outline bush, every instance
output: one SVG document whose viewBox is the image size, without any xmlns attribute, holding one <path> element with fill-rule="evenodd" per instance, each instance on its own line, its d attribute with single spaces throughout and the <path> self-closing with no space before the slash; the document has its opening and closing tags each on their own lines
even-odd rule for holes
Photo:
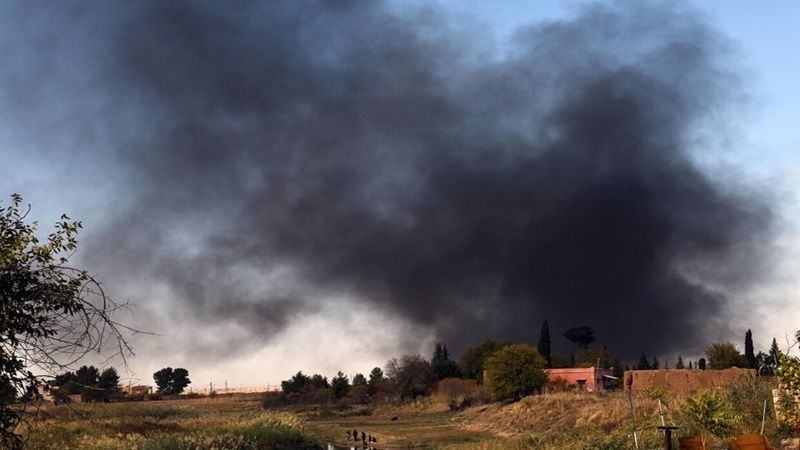
<svg viewBox="0 0 800 450">
<path fill-rule="evenodd" d="M 447 402 L 451 410 L 456 410 L 471 406 L 487 402 L 489 397 L 485 390 L 482 386 L 478 385 L 476 380 L 468 380 L 456 378 L 448 378 L 439 382 L 437 390 L 437 394 Z"/>
<path fill-rule="evenodd" d="M 491 355 L 485 362 L 486 372 L 485 386 L 495 399 L 499 400 L 506 399 L 518 400 L 523 396 L 539 391 L 547 381 L 547 377 L 543 370 L 546 366 L 546 361 L 536 350 L 525 344 L 515 344 L 503 348 Z"/>
</svg>

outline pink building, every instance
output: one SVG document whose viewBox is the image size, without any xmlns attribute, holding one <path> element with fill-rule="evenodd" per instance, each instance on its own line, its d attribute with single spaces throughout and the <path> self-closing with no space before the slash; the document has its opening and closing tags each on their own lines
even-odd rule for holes
<svg viewBox="0 0 800 450">
<path fill-rule="evenodd" d="M 588 368 L 560 368 L 544 369 L 547 375 L 549 380 L 563 379 L 570 386 L 574 386 L 577 391 L 586 391 L 591 392 L 616 388 L 618 384 L 618 378 L 614 377 L 612 369 L 605 369 L 593 367 Z"/>
</svg>

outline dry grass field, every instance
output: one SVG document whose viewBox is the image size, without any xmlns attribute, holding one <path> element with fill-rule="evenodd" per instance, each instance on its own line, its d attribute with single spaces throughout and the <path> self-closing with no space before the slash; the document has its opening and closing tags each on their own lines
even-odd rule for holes
<svg viewBox="0 0 800 450">
<path fill-rule="evenodd" d="M 28 447 L 35 449 L 318 449 L 333 443 L 339 448 L 351 448 L 345 430 L 357 429 L 379 437 L 376 448 L 420 448 L 482 450 L 502 449 L 573 450 L 614 450 L 633 449 L 632 429 L 636 428 L 641 449 L 661 449 L 662 435 L 655 429 L 661 422 L 661 412 L 666 421 L 680 426 L 679 436 L 698 432 L 680 411 L 685 397 L 662 392 L 637 394 L 634 398 L 636 417 L 631 419 L 630 400 L 624 392 L 594 394 L 561 393 L 528 397 L 511 404 L 494 403 L 472 407 L 459 411 L 450 411 L 445 400 L 435 396 L 400 405 L 382 404 L 375 406 L 297 406 L 265 410 L 258 395 L 122 403 L 43 406 L 28 436 Z M 755 385 L 736 388 L 737 410 L 741 417 L 735 433 L 758 432 L 764 396 L 770 385 Z M 774 444 L 780 442 L 781 434 L 770 411 L 764 432 Z M 710 437 L 710 449 L 727 449 L 727 439 Z"/>
</svg>

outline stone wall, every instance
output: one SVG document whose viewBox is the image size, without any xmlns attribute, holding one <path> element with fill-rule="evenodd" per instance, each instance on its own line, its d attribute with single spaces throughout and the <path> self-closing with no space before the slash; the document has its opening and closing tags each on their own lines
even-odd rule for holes
<svg viewBox="0 0 800 450">
<path fill-rule="evenodd" d="M 678 392 L 686 393 L 705 388 L 719 388 L 746 379 L 756 377 L 756 371 L 752 369 L 731 368 L 722 370 L 700 370 L 680 369 L 646 370 L 625 371 L 623 379 L 623 386 L 626 391 L 630 389 L 634 392 L 642 391 L 652 387 L 663 387 Z"/>
</svg>

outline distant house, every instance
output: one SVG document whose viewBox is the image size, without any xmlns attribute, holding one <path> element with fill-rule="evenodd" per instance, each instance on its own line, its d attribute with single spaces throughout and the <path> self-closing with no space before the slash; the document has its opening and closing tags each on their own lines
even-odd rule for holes
<svg viewBox="0 0 800 450">
<path fill-rule="evenodd" d="M 151 394 L 153 389 L 152 386 L 142 385 L 138 385 L 134 386 L 128 385 L 130 386 L 122 386 L 122 392 L 126 395 L 130 396 L 141 395 L 147 395 Z"/>
<path fill-rule="evenodd" d="M 574 387 L 574 390 L 579 391 L 592 392 L 617 388 L 619 383 L 618 378 L 613 376 L 613 370 L 593 367 L 586 368 L 560 368 L 544 369 L 550 383 L 563 380 L 567 386 Z"/>
</svg>

